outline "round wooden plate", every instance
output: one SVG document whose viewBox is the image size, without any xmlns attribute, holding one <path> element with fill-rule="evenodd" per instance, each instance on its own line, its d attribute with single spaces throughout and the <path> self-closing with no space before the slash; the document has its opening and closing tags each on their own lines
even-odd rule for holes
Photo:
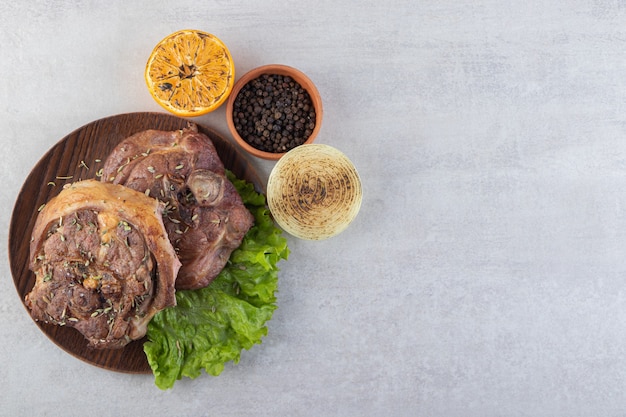
<svg viewBox="0 0 626 417">
<path fill-rule="evenodd" d="M 30 238 L 39 207 L 59 193 L 65 183 L 94 178 L 111 151 L 120 141 L 133 134 L 148 129 L 173 130 L 185 128 L 191 121 L 163 113 L 128 113 L 105 118 L 89 123 L 66 136 L 50 149 L 34 167 L 20 190 L 12 214 L 9 232 L 9 260 L 14 283 L 22 301 L 35 284 L 35 276 L 28 268 Z M 105 369 L 129 373 L 151 373 L 143 348 L 143 339 L 128 344 L 125 348 L 98 350 L 88 347 L 86 340 L 76 329 L 35 322 L 50 339 L 65 351 L 82 360 Z M 254 184 L 259 191 L 265 191 L 260 178 L 242 152 L 212 129 L 195 122 L 199 130 L 211 138 L 225 166 L 238 177 Z"/>
</svg>

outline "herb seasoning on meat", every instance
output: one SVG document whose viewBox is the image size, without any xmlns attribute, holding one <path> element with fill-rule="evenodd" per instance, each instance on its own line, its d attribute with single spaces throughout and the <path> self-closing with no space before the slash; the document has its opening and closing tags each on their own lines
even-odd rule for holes
<svg viewBox="0 0 626 417">
<path fill-rule="evenodd" d="M 266 152 L 279 153 L 285 152 L 305 142 L 312 133 L 315 127 L 316 118 L 315 109 L 310 96 L 306 90 L 291 77 L 277 74 L 264 74 L 247 83 L 239 92 L 233 104 L 233 123 L 240 136 L 253 147 Z"/>
<path fill-rule="evenodd" d="M 82 180 L 74 183 L 64 189 L 41 209 L 34 225 L 30 248 L 30 268 L 35 274 L 35 285 L 25 297 L 25 303 L 34 319 L 41 322 L 74 328 L 83 334 L 92 348 L 122 348 L 131 341 L 140 339 L 146 334 L 148 323 L 157 312 L 175 304 L 175 281 L 181 264 L 170 242 L 162 218 L 163 206 L 157 201 L 129 188 L 93 180 Z"/>
</svg>

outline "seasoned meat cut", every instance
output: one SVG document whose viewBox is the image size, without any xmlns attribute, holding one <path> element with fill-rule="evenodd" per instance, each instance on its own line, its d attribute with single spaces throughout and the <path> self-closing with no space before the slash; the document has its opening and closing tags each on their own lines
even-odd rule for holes
<svg viewBox="0 0 626 417">
<path fill-rule="evenodd" d="M 148 130 L 140 132 L 122 141 L 108 157 L 103 168 L 102 181 L 123 185 L 158 199 L 165 204 L 163 219 L 169 237 L 182 264 L 176 282 L 176 289 L 197 289 L 207 286 L 222 270 L 234 249 L 240 245 L 244 236 L 253 224 L 253 217 L 244 205 L 234 186 L 225 176 L 225 169 L 210 138 L 198 131 L 196 125 L 190 124 L 189 128 L 173 131 Z"/>
<path fill-rule="evenodd" d="M 26 295 L 26 304 L 35 320 L 76 328 L 85 336 L 91 346 L 98 348 L 118 348 L 145 335 L 148 322 L 160 310 L 176 304 L 174 285 L 180 263 L 168 238 L 162 219 L 163 204 L 141 193 L 122 186 L 104 183 L 93 179 L 74 183 L 63 190 L 43 207 L 36 220 L 30 245 L 30 269 L 36 274 L 36 282 L 31 292 Z"/>
</svg>

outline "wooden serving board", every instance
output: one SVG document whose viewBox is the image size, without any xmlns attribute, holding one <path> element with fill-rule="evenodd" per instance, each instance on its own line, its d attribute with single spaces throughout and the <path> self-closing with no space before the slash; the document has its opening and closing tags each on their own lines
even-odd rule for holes
<svg viewBox="0 0 626 417">
<path fill-rule="evenodd" d="M 33 168 L 19 192 L 12 214 L 9 232 L 9 260 L 14 283 L 23 304 L 25 295 L 34 287 L 35 276 L 29 269 L 29 245 L 33 227 L 40 207 L 60 192 L 64 184 L 86 179 L 94 178 L 109 154 L 118 143 L 132 134 L 148 129 L 175 130 L 185 128 L 191 121 L 163 113 L 128 113 L 105 118 L 89 123 L 66 136 L 50 149 Z M 144 339 L 133 342 L 121 349 L 111 349 L 99 350 L 88 347 L 86 339 L 75 329 L 35 322 L 50 339 L 65 351 L 82 360 L 105 369 L 129 373 L 151 373 L 143 348 Z M 199 130 L 211 138 L 226 168 L 231 170 L 237 177 L 252 182 L 261 193 L 265 191 L 259 176 L 241 151 L 212 129 L 194 122 Z"/>
</svg>

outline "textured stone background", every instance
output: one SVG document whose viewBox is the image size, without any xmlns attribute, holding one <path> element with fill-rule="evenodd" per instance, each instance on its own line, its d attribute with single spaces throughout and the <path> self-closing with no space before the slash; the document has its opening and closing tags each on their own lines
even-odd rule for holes
<svg viewBox="0 0 626 417">
<path fill-rule="evenodd" d="M 291 259 L 281 265 L 279 305 L 264 343 L 243 354 L 240 364 L 227 367 L 222 376 L 179 381 L 172 391 L 159 392 L 150 376 L 117 374 L 88 365 L 61 351 L 36 328 L 17 297 L 6 257 L 0 262 L 0 415 L 62 415 L 243 416 L 626 416 L 626 211 L 626 2 L 619 0 L 582 1 L 420 0 L 291 2 L 287 1 L 62 1 L 0 2 L 0 128 L 3 186 L 0 190 L 1 249 L 7 254 L 7 231 L 14 200 L 31 167 L 57 140 L 88 122 L 117 113 L 160 110 L 144 87 L 143 68 L 153 46 L 168 33 L 184 28 L 204 29 L 221 37 L 232 51 L 239 75 L 256 66 L 275 62 L 295 66 L 311 76 L 322 94 L 326 115 L 318 141 L 338 147 L 352 159 L 361 175 L 366 195 L 360 215 L 345 233 L 322 243 L 290 239 Z M 227 134 L 223 108 L 197 120 Z M 266 179 L 273 164 L 255 159 L 254 163 Z"/>
</svg>

